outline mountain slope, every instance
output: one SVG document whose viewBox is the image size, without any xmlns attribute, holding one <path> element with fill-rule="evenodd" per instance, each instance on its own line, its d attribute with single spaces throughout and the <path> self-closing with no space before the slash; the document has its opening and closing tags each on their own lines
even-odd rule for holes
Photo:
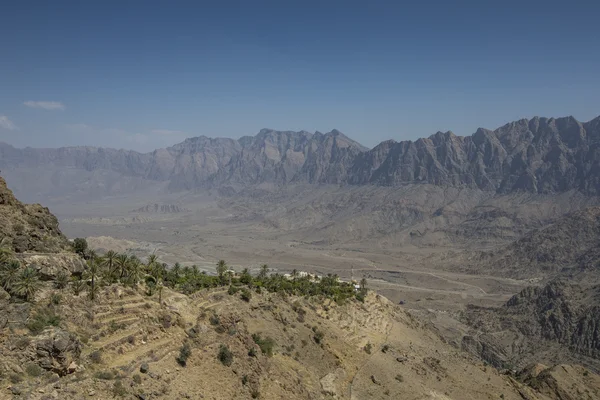
<svg viewBox="0 0 600 400">
<path fill-rule="evenodd" d="M 494 251 L 483 253 L 474 261 L 480 267 L 486 267 L 498 274 L 514 277 L 527 278 L 559 273 L 572 275 L 580 273 L 587 269 L 597 268 L 597 263 L 600 258 L 600 207 L 590 207 L 566 215 L 546 226 L 533 230 L 509 245 Z"/>
<path fill-rule="evenodd" d="M 171 147 L 144 154 L 131 151 L 85 147 L 50 149 L 18 149 L 0 143 L 0 167 L 7 169 L 32 168 L 73 168 L 88 171 L 110 171 L 126 176 L 155 181 L 167 181 L 169 190 L 176 191 L 233 184 L 245 186 L 263 183 L 284 184 L 291 182 L 394 186 L 416 183 L 425 183 L 442 186 L 464 187 L 498 193 L 528 192 L 533 193 L 558 193 L 574 190 L 590 195 L 600 195 L 600 117 L 583 124 L 572 117 L 556 118 L 536 118 L 512 122 L 492 131 L 480 128 L 471 136 L 461 137 L 449 132 L 439 132 L 427 138 L 404 142 L 385 141 L 369 151 L 336 130 L 325 134 L 262 129 L 255 137 L 246 136 L 238 140 L 228 139 L 192 138 Z"/>
<path fill-rule="evenodd" d="M 600 286 L 586 286 L 574 285 L 562 280 L 555 280 L 543 287 L 529 287 L 512 297 L 502 308 L 490 308 L 471 306 L 465 310 L 464 319 L 473 329 L 470 336 L 463 337 L 463 347 L 479 355 L 497 367 L 513 366 L 520 367 L 532 362 L 552 363 L 558 360 L 579 363 L 600 372 L 600 293 Z"/>
</svg>

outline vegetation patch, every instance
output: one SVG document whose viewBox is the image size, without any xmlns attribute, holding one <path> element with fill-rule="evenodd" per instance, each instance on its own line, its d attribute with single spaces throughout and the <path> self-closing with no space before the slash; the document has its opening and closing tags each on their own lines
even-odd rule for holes
<svg viewBox="0 0 600 400">
<path fill-rule="evenodd" d="M 27 327 L 31 332 L 32 334 L 37 335 L 41 333 L 46 327 L 51 326 L 59 326 L 61 319 L 59 315 L 55 313 L 53 309 L 48 308 L 44 308 L 36 312 L 27 323 Z"/>
<path fill-rule="evenodd" d="M 219 349 L 219 351 L 217 355 L 218 360 L 224 365 L 226 366 L 230 366 L 233 362 L 234 357 L 232 352 L 230 350 L 227 345 L 222 344 Z"/>
<path fill-rule="evenodd" d="M 188 359 L 191 355 L 191 349 L 189 344 L 185 343 L 180 349 L 180 352 L 176 360 L 178 364 L 184 367 L 187 365 L 187 361 Z"/>
<path fill-rule="evenodd" d="M 269 357 L 273 357 L 273 350 L 275 346 L 275 341 L 271 338 L 270 337 L 262 338 L 260 334 L 258 333 L 252 335 L 254 342 L 258 345 L 261 350 L 261 352 Z"/>
</svg>

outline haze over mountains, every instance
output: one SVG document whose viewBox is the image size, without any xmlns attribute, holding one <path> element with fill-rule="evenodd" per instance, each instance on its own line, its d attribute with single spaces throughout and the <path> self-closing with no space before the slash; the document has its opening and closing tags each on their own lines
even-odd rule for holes
<svg viewBox="0 0 600 400">
<path fill-rule="evenodd" d="M 113 179 L 102 184 L 114 185 L 117 177 L 166 182 L 168 191 L 173 192 L 228 185 L 238 187 L 265 183 L 279 185 L 294 183 L 396 186 L 413 183 L 426 183 L 441 186 L 463 187 L 498 193 L 524 192 L 545 194 L 565 192 L 573 189 L 589 195 L 600 194 L 600 117 L 583 124 L 572 117 L 558 118 L 536 118 L 512 122 L 492 131 L 481 128 L 469 137 L 459 137 L 450 132 L 442 132 L 414 141 L 386 141 L 369 150 L 336 130 L 324 134 L 263 129 L 255 136 L 246 136 L 239 139 L 196 137 L 167 148 L 144 154 L 132 151 L 90 147 L 70 147 L 54 149 L 14 148 L 8 144 L 0 143 L 0 168 L 11 171 L 39 168 L 52 171 L 77 170 L 90 172 L 105 171 L 112 173 Z"/>
</svg>

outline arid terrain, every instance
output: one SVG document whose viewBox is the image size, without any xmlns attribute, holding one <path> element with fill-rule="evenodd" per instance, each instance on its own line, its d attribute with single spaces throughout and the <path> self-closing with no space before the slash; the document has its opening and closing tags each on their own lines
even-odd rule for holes
<svg viewBox="0 0 600 400">
<path fill-rule="evenodd" d="M 99 296 L 103 301 L 92 301 L 79 294 L 64 297 L 61 328 L 86 340 L 76 358 L 86 371 L 111 374 L 107 382 L 79 369 L 75 379 L 86 390 L 47 387 L 37 398 L 48 391 L 67 398 L 111 392 L 114 379 L 132 388 L 127 394 L 151 393 L 151 397 L 184 398 L 246 398 L 259 390 L 261 398 L 339 398 L 482 399 L 486 398 L 567 399 L 597 399 L 600 350 L 597 315 L 598 305 L 600 223 L 594 159 L 600 119 L 581 124 L 572 118 L 514 121 L 495 131 L 479 130 L 469 138 L 440 133 L 414 142 L 385 142 L 370 151 L 335 130 L 327 134 L 262 130 L 258 135 L 237 140 L 197 138 L 148 154 L 87 148 L 19 150 L 3 145 L 3 174 L 20 199 L 43 202 L 58 218 L 61 230 L 68 238 L 84 238 L 99 257 L 112 251 L 143 261 L 151 256 L 168 271 L 175 265 L 213 277 L 219 259 L 238 274 L 244 270 L 258 277 L 265 263 L 275 277 L 298 272 L 338 277 L 344 282 L 367 280 L 369 296 L 343 304 L 313 297 L 258 293 L 245 302 L 223 289 L 191 290 L 181 283 L 166 287 L 162 299 L 138 286 L 125 288 L 104 277 Z M 52 215 L 40 206 L 25 206 L 6 193 L 3 235 L 22 264 L 35 266 L 46 280 L 54 280 L 59 266 L 75 276 L 88 273 L 90 263 L 73 256 Z M 266 333 L 278 344 L 276 354 L 263 360 L 245 360 L 252 333 Z M 9 323 L 18 310 L 11 300 L 5 325 L 12 332 L 4 345 L 13 350 L 26 321 Z M 224 370 L 213 355 L 225 340 L 238 361 Z M 190 367 L 177 366 L 174 353 L 187 342 L 193 343 Z M 305 342 L 320 326 L 330 340 L 312 349 Z M 142 362 L 151 363 L 152 374 L 131 380 Z M 302 324 L 291 323 L 300 304 L 308 312 Z M 211 312 L 228 322 L 220 329 L 210 322 Z M 25 361 L 17 359 L 5 365 L 7 371 Z M 160 325 L 164 313 L 170 314 L 168 328 Z M 101 361 L 90 358 L 95 350 L 104 353 Z M 202 374 L 201 385 L 186 385 Z"/>
</svg>

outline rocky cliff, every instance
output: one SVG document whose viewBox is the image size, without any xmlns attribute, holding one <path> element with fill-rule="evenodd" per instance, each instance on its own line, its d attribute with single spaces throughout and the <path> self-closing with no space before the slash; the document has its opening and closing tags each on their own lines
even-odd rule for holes
<svg viewBox="0 0 600 400">
<path fill-rule="evenodd" d="M 56 252 L 69 248 L 68 239 L 60 231 L 57 218 L 46 208 L 38 204 L 28 205 L 21 203 L 8 188 L 4 179 L 0 176 L 0 239 L 3 246 L 10 248 L 19 253 L 30 251 L 39 252 Z"/>
</svg>

